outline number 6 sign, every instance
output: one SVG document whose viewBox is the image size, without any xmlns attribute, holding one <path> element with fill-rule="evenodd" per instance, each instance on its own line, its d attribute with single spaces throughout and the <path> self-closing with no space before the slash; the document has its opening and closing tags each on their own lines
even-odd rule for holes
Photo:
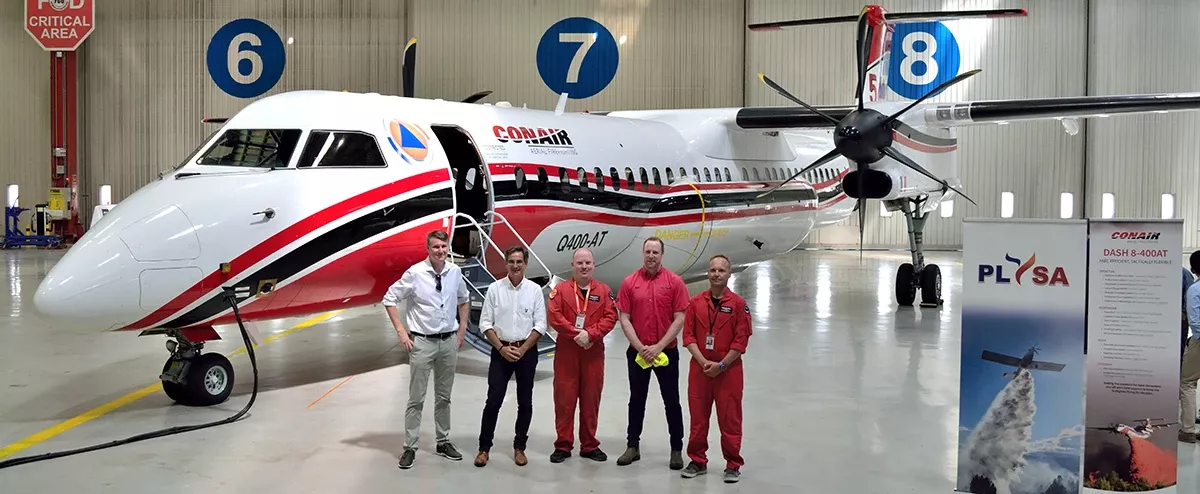
<svg viewBox="0 0 1200 494">
<path fill-rule="evenodd" d="M 270 90 L 280 79 L 286 63 L 286 53 L 280 37 L 270 26 L 256 19 L 243 18 L 232 21 L 223 26 L 214 34 L 207 48 L 206 61 L 207 68 L 214 83 L 224 92 L 237 98 L 253 98 Z"/>
</svg>

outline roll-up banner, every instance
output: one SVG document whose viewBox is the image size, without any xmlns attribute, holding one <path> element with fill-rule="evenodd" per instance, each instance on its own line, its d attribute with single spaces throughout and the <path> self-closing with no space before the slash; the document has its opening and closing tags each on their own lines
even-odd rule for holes
<svg viewBox="0 0 1200 494">
<path fill-rule="evenodd" d="M 1085 220 L 982 219 L 964 220 L 961 377 L 958 470 L 956 488 L 958 492 L 1027 494 L 1078 493 L 1081 488 L 1082 438 L 1084 419 L 1084 346 L 1086 337 L 1088 224 Z"/>
<path fill-rule="evenodd" d="M 1086 394 L 1086 427 L 1083 469 L 1084 493 L 1131 492 L 1175 493 L 1178 468 L 1179 397 L 1182 288 L 1182 220 L 1091 220 L 1090 228 Z"/>
</svg>

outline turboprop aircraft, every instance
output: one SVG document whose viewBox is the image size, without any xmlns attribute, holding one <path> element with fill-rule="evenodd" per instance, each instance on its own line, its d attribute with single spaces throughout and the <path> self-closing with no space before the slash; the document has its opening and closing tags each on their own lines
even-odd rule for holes
<svg viewBox="0 0 1200 494">
<path fill-rule="evenodd" d="M 1096 430 L 1103 430 L 1132 437 L 1149 440 L 1156 429 L 1168 427 L 1178 423 L 1174 422 L 1155 424 L 1151 424 L 1152 420 L 1165 420 L 1163 419 L 1151 419 L 1147 418 L 1136 422 L 1130 422 L 1138 424 L 1134 426 L 1130 426 L 1123 423 L 1107 427 L 1089 427 L 1089 429 Z"/>
<path fill-rule="evenodd" d="M 1060 372 L 1065 366 L 1065 364 L 1039 361 L 1034 360 L 1034 356 L 1039 353 L 1039 349 L 1035 346 L 1028 349 L 1024 356 L 1020 358 L 1008 355 L 1001 354 L 985 350 L 982 352 L 981 359 L 992 362 L 1014 367 L 1019 371 L 1023 369 L 1030 371 L 1036 370 L 1054 372 Z M 1004 373 L 1002 377 L 1015 377 L 1017 370 L 1010 373 Z"/>
<path fill-rule="evenodd" d="M 225 401 L 233 385 L 233 368 L 225 356 L 201 352 L 204 342 L 220 338 L 214 325 L 288 317 L 375 304 L 405 269 L 427 257 L 425 238 L 431 230 L 445 230 L 474 295 L 468 341 L 481 351 L 490 351 L 475 325 L 486 284 L 505 273 L 501 250 L 518 243 L 531 249 L 526 275 L 543 286 L 569 276 L 572 251 L 587 246 L 597 262 L 596 277 L 616 289 L 623 277 L 641 266 L 643 240 L 654 235 L 665 242 L 663 265 L 689 280 L 703 280 L 709 256 L 725 253 L 737 270 L 793 250 L 815 229 L 840 222 L 857 209 L 861 226 L 866 199 L 880 199 L 908 214 L 914 262 L 901 266 L 897 279 L 897 302 L 911 305 L 919 286 L 923 301 L 939 305 L 941 285 L 937 266 L 922 264 L 920 234 L 926 214 L 958 191 L 955 127 L 980 123 L 1200 108 L 1199 94 L 1167 94 L 925 104 L 925 99 L 978 71 L 962 73 L 913 102 L 878 99 L 888 73 L 877 63 L 888 49 L 888 33 L 899 22 L 1024 14 L 1023 10 L 891 14 L 871 5 L 856 16 L 749 26 L 754 30 L 833 22 L 858 22 L 858 76 L 855 106 L 812 108 L 763 75 L 761 80 L 803 108 L 730 108 L 566 113 L 561 102 L 555 111 L 478 103 L 486 91 L 459 102 L 413 98 L 412 74 L 416 43 L 407 46 L 404 96 L 324 91 L 294 91 L 258 99 L 230 118 L 178 166 L 119 202 L 56 263 L 35 294 L 34 307 L 57 325 L 87 331 L 137 331 L 168 336 L 169 358 L 160 377 L 167 395 L 180 403 L 205 406 Z M 540 355 L 553 353 L 553 338 L 543 338 Z"/>
</svg>

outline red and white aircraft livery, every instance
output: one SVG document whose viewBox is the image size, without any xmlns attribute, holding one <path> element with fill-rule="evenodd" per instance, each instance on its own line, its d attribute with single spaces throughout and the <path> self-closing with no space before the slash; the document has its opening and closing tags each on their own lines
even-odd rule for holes
<svg viewBox="0 0 1200 494">
<path fill-rule="evenodd" d="M 689 280 L 703 279 L 710 255 L 727 254 L 740 269 L 795 249 L 813 229 L 842 221 L 872 198 L 904 211 L 918 234 L 928 213 L 958 192 L 955 127 L 980 123 L 1200 108 L 1200 93 L 943 103 L 876 100 L 876 87 L 885 85 L 888 33 L 895 22 L 1025 14 L 1021 11 L 982 11 L 891 15 L 872 5 L 857 16 L 750 26 L 756 30 L 828 22 L 859 22 L 859 83 L 854 106 L 810 108 L 763 76 L 762 80 L 802 107 L 621 111 L 581 114 L 470 103 L 486 93 L 458 102 L 412 98 L 408 82 L 405 97 L 326 91 L 298 91 L 262 98 L 232 117 L 178 167 L 124 199 L 64 255 L 37 290 L 34 306 L 59 324 L 89 331 L 131 331 L 169 335 L 171 356 L 161 377 L 168 395 L 181 403 L 208 405 L 224 401 L 232 388 L 233 370 L 225 356 L 200 352 L 203 342 L 219 338 L 213 326 L 235 321 L 230 288 L 245 321 L 296 316 L 377 303 L 405 269 L 426 257 L 425 234 L 445 229 L 480 302 L 485 285 L 506 271 L 499 251 L 512 244 L 527 244 L 533 253 L 527 275 L 545 286 L 555 277 L 569 277 L 573 249 L 587 246 L 595 255 L 598 279 L 613 286 L 641 265 L 641 241 L 653 235 L 665 240 L 664 265 Z M 919 287 L 924 303 L 940 304 L 940 273 L 922 261 L 919 235 L 913 236 L 913 262 L 902 265 L 896 280 L 899 304 L 911 305 Z M 406 79 L 411 82 L 415 43 L 406 48 Z M 964 72 L 930 94 L 975 74 Z M 487 351 L 472 323 L 472 343 Z M 553 340 L 544 337 L 543 355 L 553 352 Z"/>
</svg>

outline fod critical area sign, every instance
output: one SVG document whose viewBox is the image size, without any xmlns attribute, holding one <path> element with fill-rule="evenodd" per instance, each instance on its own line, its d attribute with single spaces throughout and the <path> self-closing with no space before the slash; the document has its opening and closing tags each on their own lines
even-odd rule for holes
<svg viewBox="0 0 1200 494">
<path fill-rule="evenodd" d="M 75 51 L 94 30 L 95 22 L 95 0 L 25 0 L 25 29 L 46 51 Z"/>
</svg>

